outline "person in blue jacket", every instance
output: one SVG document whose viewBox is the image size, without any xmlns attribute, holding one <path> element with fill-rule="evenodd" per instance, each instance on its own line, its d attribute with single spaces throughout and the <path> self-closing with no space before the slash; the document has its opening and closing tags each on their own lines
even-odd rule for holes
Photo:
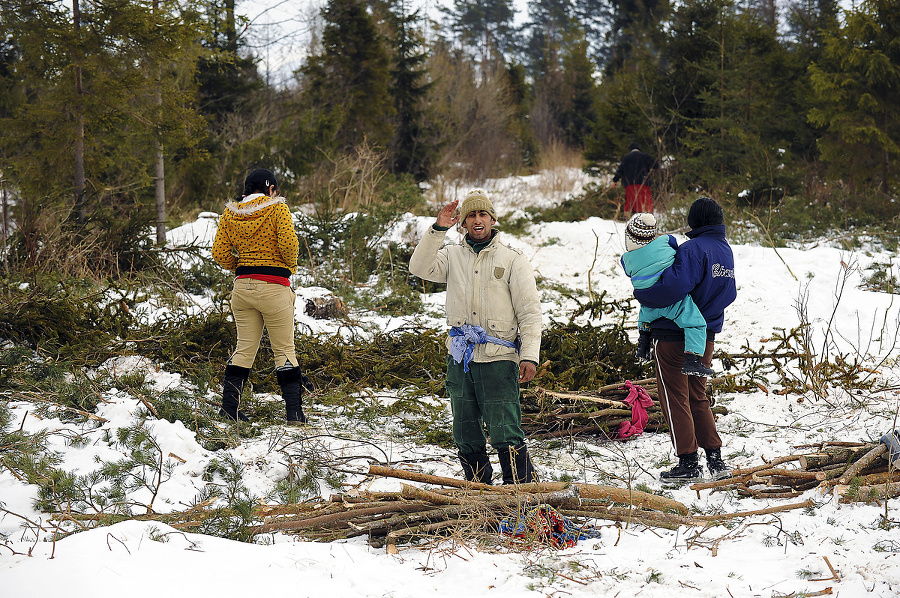
<svg viewBox="0 0 900 598">
<path fill-rule="evenodd" d="M 706 347 L 701 361 L 708 367 L 711 363 L 715 337 L 722 330 L 725 309 L 736 299 L 735 267 L 733 253 L 727 241 L 722 207 L 710 197 L 700 197 L 692 203 L 686 219 L 690 229 L 686 234 L 689 240 L 679 246 L 672 265 L 662 272 L 655 284 L 647 288 L 635 288 L 634 295 L 643 307 L 664 308 L 690 296 L 706 320 Z M 650 323 L 651 343 L 656 372 L 660 404 L 669 428 L 672 442 L 679 460 L 675 467 L 659 474 L 663 481 L 688 481 L 702 477 L 702 468 L 699 462 L 698 449 L 703 447 L 706 457 L 707 467 L 712 478 L 717 479 L 730 476 L 730 470 L 721 457 L 722 441 L 718 434 L 706 391 L 706 378 L 683 375 L 685 332 L 669 318 L 658 318 Z"/>
<path fill-rule="evenodd" d="M 673 264 L 678 246 L 675 238 L 671 235 L 659 236 L 655 215 L 648 213 L 639 213 L 632 216 L 625 228 L 625 252 L 622 257 L 622 264 L 634 287 L 643 289 L 653 286 L 664 270 Z M 700 361 L 706 349 L 706 321 L 689 295 L 681 300 L 662 309 L 640 306 L 638 319 L 639 339 L 636 357 L 644 362 L 650 359 L 650 323 L 659 318 L 668 318 L 684 331 L 685 357 L 681 372 L 686 375 L 711 376 L 714 372 Z"/>
</svg>

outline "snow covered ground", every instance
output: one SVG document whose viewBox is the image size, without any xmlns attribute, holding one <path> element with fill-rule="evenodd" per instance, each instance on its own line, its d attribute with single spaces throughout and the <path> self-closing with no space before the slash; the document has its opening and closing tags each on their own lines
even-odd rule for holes
<svg viewBox="0 0 900 598">
<path fill-rule="evenodd" d="M 363 538 L 327 543 L 303 542 L 279 533 L 264 537 L 266 544 L 249 544 L 179 531 L 160 523 L 129 521 L 76 534 L 55 543 L 48 541 L 46 515 L 32 509 L 37 490 L 0 471 L 0 528 L 7 545 L 0 548 L 0 596 L 11 598 L 62 595 L 74 597 L 126 595 L 133 597 L 198 594 L 218 596 L 273 595 L 364 597 L 495 596 L 797 597 L 823 594 L 827 588 L 842 598 L 900 596 L 900 542 L 895 505 L 839 504 L 834 497 L 811 491 L 793 501 L 740 499 L 732 493 L 666 488 L 669 495 L 701 513 L 743 511 L 810 499 L 818 506 L 733 522 L 731 526 L 671 531 L 598 522 L 601 536 L 560 551 L 545 549 L 500 554 L 458 547 L 454 550 L 402 547 L 396 556 L 368 546 Z M 871 364 L 888 390 L 858 394 L 832 387 L 826 399 L 781 393 L 777 380 L 762 381 L 758 391 L 718 396 L 729 413 L 718 420 L 726 458 L 733 466 L 754 466 L 774 457 L 803 452 L 803 445 L 832 441 L 871 441 L 892 429 L 900 400 L 896 344 L 900 309 L 893 295 L 863 289 L 868 265 L 891 264 L 896 277 L 895 256 L 871 250 L 845 251 L 825 246 L 780 248 L 734 245 L 739 298 L 729 309 L 717 347 L 731 352 L 775 346 L 774 337 L 801 324 L 801 313 L 811 326 L 813 348 Z M 230 455 L 244 465 L 243 482 L 256 496 L 266 496 L 285 474 L 287 445 L 360 458 L 358 471 L 365 471 L 363 456 L 410 462 L 409 468 L 457 478 L 462 473 L 452 451 L 409 443 L 395 421 L 373 426 L 311 404 L 315 427 L 274 430 L 229 451 L 208 452 L 182 422 L 145 420 L 162 451 L 171 456 L 172 473 L 153 500 L 156 511 L 185 510 L 205 484 L 201 475 L 211 460 Z M 617 262 L 624 247 L 622 223 L 593 218 L 580 222 L 535 224 L 526 236 L 505 239 L 525 252 L 544 281 L 584 291 L 605 291 L 612 300 L 630 297 L 632 288 Z M 623 443 L 530 443 L 536 466 L 545 477 L 567 474 L 582 482 L 595 482 L 603 475 L 632 476 L 632 483 L 662 488 L 655 474 L 675 460 L 667 435 L 647 433 Z M 87 473 L 103 462 L 123 458 L 122 450 L 108 441 L 118 429 L 134 425 L 141 402 L 124 390 L 109 390 L 97 412 L 103 423 L 77 424 L 38 418 L 30 402 L 9 402 L 15 422 L 27 433 L 47 429 L 68 470 Z M 558 173 L 487 182 L 501 217 L 530 205 L 550 205 L 579 189 L 586 181 L 575 172 L 561 183 Z M 187 382 L 142 358 L 116 358 L 104 366 L 119 374 L 146 372 L 160 392 Z M 215 220 L 205 216 L 168 234 L 171 243 L 211 243 Z M 311 319 L 302 312 L 307 298 L 329 292 L 320 288 L 298 288 L 297 322 L 312 331 L 335 332 L 336 323 Z M 394 232 L 396 238 L 416 240 L 434 219 L 407 216 Z M 400 490 L 400 481 L 355 475 L 344 481 L 365 490 Z M 544 319 L 567 320 L 572 307 L 544 292 Z M 368 323 L 384 329 L 408 324 L 404 319 L 369 316 Z M 443 330 L 440 319 L 420 316 L 417 321 Z M 368 399 L 391 402 L 393 394 L 372 392 Z M 439 312 L 443 293 L 426 298 Z M 322 482 L 319 490 L 326 497 L 337 490 Z M 196 309 L 204 309 L 203 298 L 195 297 Z M 153 317 L 153 305 L 147 304 L 144 316 Z M 447 410 L 446 398 L 431 398 Z M 354 436 L 366 426 L 363 443 Z"/>
</svg>

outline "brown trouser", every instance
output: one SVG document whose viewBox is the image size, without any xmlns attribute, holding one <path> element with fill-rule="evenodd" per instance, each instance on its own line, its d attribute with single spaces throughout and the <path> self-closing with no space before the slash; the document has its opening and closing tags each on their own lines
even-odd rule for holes
<svg viewBox="0 0 900 598">
<path fill-rule="evenodd" d="M 292 367 L 298 365 L 294 343 L 294 308 L 296 297 L 292 287 L 248 278 L 234 280 L 231 306 L 237 329 L 237 347 L 229 363 L 244 368 L 252 368 L 260 343 L 264 328 L 268 333 L 276 367 L 282 367 L 289 363 Z"/>
<path fill-rule="evenodd" d="M 684 363 L 684 343 L 653 340 L 653 350 L 657 376 L 659 398 L 664 417 L 669 427 L 671 439 L 677 456 L 695 452 L 700 447 L 706 449 L 715 449 L 722 447 L 722 442 L 717 432 L 715 422 L 706 393 L 706 377 L 690 376 L 680 373 Z M 711 363 L 714 343 L 707 340 L 705 352 L 701 359 L 702 363 L 709 367 Z"/>
</svg>

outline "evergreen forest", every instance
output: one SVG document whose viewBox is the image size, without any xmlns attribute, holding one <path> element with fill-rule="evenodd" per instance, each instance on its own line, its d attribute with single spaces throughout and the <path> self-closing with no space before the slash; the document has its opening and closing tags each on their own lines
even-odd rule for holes
<svg viewBox="0 0 900 598">
<path fill-rule="evenodd" d="M 261 45 L 237 0 L 3 0 L 0 4 L 0 269 L 8 292 L 22 281 L 88 280 L 94 283 L 148 273 L 171 276 L 163 266 L 166 232 L 239 196 L 246 172 L 260 166 L 276 171 L 290 206 L 303 206 L 301 266 L 319 285 L 351 289 L 373 272 L 404 270 L 409 250 L 378 255 L 379 231 L 400 212 L 431 213 L 422 192 L 430 187 L 438 200 L 453 199 L 453 184 L 535 173 L 560 164 L 578 167 L 606 182 L 633 141 L 664 164 L 651 179 L 658 212 L 675 214 L 701 192 L 721 200 L 733 222 L 749 223 L 760 241 L 777 246 L 793 239 L 868 234 L 896 247 L 900 126 L 900 4 L 894 0 L 867 0 L 846 5 L 834 0 L 530 0 L 522 19 L 511 0 L 454 0 L 428 19 L 410 0 L 327 0 L 315 14 L 304 59 L 275 85 L 261 68 Z M 617 217 L 624 191 L 599 182 L 545 214 L 532 211 L 531 220 Z M 204 285 L 225 283 L 213 264 L 191 272 Z M 20 339 L 22 323 L 9 316 L 0 333 Z"/>
<path fill-rule="evenodd" d="M 663 198 L 702 190 L 749 204 L 774 204 L 799 196 L 807 204 L 871 214 L 874 223 L 892 219 L 900 136 L 900 4 L 891 0 L 865 0 L 846 7 L 835 0 L 685 0 L 529 0 L 525 20 L 518 25 L 511 0 L 455 0 L 430 20 L 408 0 L 328 0 L 316 18 L 306 57 L 286 84 L 270 86 L 261 74 L 245 17 L 237 0 L 4 0 L 0 5 L 0 147 L 6 267 L 36 266 L 48 235 L 78 243 L 98 230 L 125 236 L 149 224 L 161 232 L 202 210 L 219 210 L 251 167 L 265 165 L 280 174 L 294 201 L 348 210 L 416 190 L 416 183 L 436 179 L 479 178 L 529 172 L 562 155 L 578 155 L 580 167 L 608 174 L 632 141 L 667 163 L 655 184 Z"/>
</svg>

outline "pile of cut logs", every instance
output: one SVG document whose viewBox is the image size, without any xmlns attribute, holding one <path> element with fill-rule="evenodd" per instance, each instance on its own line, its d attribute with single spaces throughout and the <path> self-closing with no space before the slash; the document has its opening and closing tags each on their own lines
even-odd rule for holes
<svg viewBox="0 0 900 598">
<path fill-rule="evenodd" d="M 582 435 L 603 435 L 614 438 L 620 423 L 632 420 L 631 407 L 623 401 L 630 392 L 622 382 L 601 387 L 597 391 L 572 393 L 553 391 L 536 386 L 522 392 L 523 426 L 530 439 L 544 439 Z M 642 386 L 655 403 L 646 410 L 650 420 L 644 430 L 650 432 L 665 432 L 667 428 L 659 403 L 656 378 L 633 380 L 633 384 Z M 713 406 L 714 414 L 726 414 L 727 410 L 720 406 Z M 722 379 L 709 379 L 708 384 L 715 387 Z"/>
<path fill-rule="evenodd" d="M 818 488 L 821 493 L 831 492 L 843 502 L 875 502 L 900 495 L 900 471 L 891 468 L 887 460 L 883 458 L 888 448 L 883 444 L 850 442 L 828 442 L 814 446 L 814 452 L 775 458 L 759 466 L 733 469 L 731 477 L 718 481 L 693 484 L 691 488 L 698 491 L 703 489 L 720 490 L 734 490 L 741 496 L 759 498 L 793 498 L 810 489 Z M 800 467 L 784 467 L 789 463 L 795 463 Z"/>
<path fill-rule="evenodd" d="M 452 535 L 456 532 L 470 536 L 475 532 L 497 534 L 499 521 L 505 517 L 515 517 L 530 506 L 550 505 L 579 527 L 600 519 L 621 524 L 676 529 L 681 526 L 710 526 L 732 519 L 813 506 L 813 500 L 752 511 L 706 515 L 692 514 L 684 504 L 665 497 L 637 490 L 590 484 L 555 482 L 500 486 L 488 485 L 371 464 L 369 472 L 370 476 L 395 478 L 435 487 L 429 489 L 402 483 L 400 492 L 359 492 L 332 496 L 330 500 L 310 504 L 304 509 L 269 513 L 264 523 L 251 531 L 253 535 L 277 532 L 293 533 L 308 539 L 325 541 L 366 535 L 373 546 L 383 546 L 392 553 L 397 545 L 410 540 Z"/>
</svg>

